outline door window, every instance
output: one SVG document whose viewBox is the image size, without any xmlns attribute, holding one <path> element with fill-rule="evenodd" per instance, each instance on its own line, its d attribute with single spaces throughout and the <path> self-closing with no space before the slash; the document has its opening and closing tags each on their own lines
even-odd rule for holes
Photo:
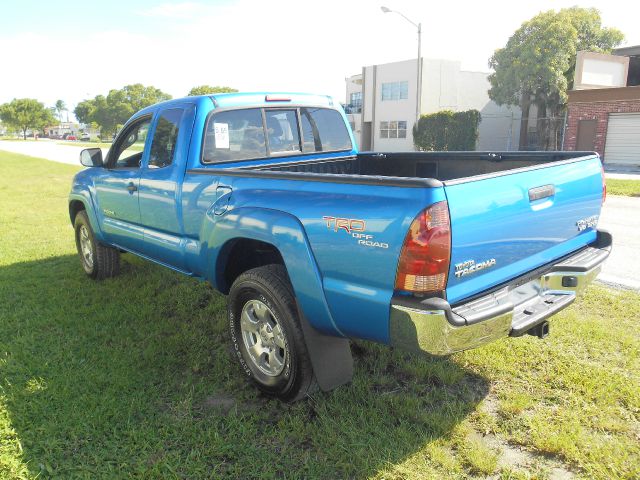
<svg viewBox="0 0 640 480">
<path fill-rule="evenodd" d="M 174 159 L 180 124 L 184 110 L 177 107 L 177 109 L 168 109 L 162 112 L 158 119 L 151 145 L 149 159 L 148 163 L 150 168 L 162 168 L 171 165 Z"/>
<path fill-rule="evenodd" d="M 151 121 L 150 117 L 146 117 L 136 122 L 128 127 L 123 136 L 117 143 L 114 158 L 110 163 L 115 168 L 139 168 L 141 164 L 145 144 Z"/>
</svg>

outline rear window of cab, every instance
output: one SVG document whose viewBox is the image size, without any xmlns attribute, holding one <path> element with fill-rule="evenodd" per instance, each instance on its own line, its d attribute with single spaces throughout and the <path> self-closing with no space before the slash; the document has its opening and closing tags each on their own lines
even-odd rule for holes
<svg viewBox="0 0 640 480">
<path fill-rule="evenodd" d="M 287 107 L 283 108 L 255 108 L 231 110 L 214 113 L 209 117 L 206 125 L 203 148 L 202 163 L 215 163 L 321 152 L 334 152 L 352 150 L 352 145 L 350 136 L 342 116 L 338 111 L 326 108 L 310 107 Z"/>
</svg>

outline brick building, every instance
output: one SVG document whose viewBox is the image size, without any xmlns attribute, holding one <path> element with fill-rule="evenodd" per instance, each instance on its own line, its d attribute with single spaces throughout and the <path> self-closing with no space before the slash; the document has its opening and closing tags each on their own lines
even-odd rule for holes
<svg viewBox="0 0 640 480">
<path fill-rule="evenodd" d="M 590 52 L 578 52 L 574 90 L 569 92 L 564 149 L 596 151 L 601 155 L 605 163 L 611 165 L 622 165 L 633 168 L 640 167 L 640 46 L 615 50 L 613 55 L 607 55 Z"/>
</svg>

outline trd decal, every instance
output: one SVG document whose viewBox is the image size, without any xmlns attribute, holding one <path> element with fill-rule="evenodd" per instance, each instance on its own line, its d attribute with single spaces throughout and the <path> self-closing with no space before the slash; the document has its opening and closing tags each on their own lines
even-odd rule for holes
<svg viewBox="0 0 640 480">
<path fill-rule="evenodd" d="M 357 240 L 358 245 L 387 249 L 389 247 L 388 243 L 375 241 L 373 235 L 365 233 L 366 229 L 366 220 L 356 219 L 340 218 L 329 216 L 322 216 L 323 219 L 326 223 L 327 228 L 336 232 L 342 230 L 353 238 Z"/>
<path fill-rule="evenodd" d="M 356 219 L 339 218 L 327 216 L 322 217 L 326 222 L 327 228 L 331 229 L 337 232 L 340 228 L 350 234 L 353 232 L 362 232 L 366 230 L 366 223 L 364 220 Z"/>
</svg>

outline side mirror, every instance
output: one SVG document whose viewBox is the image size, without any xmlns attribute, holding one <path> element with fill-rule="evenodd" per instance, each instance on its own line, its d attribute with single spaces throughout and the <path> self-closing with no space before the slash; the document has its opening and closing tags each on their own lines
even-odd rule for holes
<svg viewBox="0 0 640 480">
<path fill-rule="evenodd" d="M 99 167 L 103 166 L 103 161 L 102 150 L 99 148 L 88 148 L 90 149 L 85 149 L 80 152 L 80 162 L 83 166 L 90 167 Z"/>
</svg>

